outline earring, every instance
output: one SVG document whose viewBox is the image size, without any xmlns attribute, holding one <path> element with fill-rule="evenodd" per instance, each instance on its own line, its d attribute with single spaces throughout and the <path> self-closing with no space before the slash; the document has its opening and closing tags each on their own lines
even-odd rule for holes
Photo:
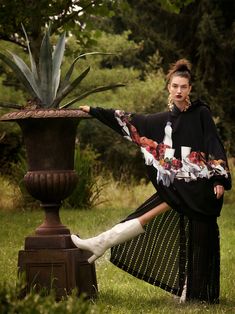
<svg viewBox="0 0 235 314">
<path fill-rule="evenodd" d="M 190 106 L 191 106 L 191 102 L 189 96 L 189 95 L 185 98 L 186 104 L 183 111 L 187 111 Z"/>
<path fill-rule="evenodd" d="M 170 94 L 168 97 L 168 107 L 169 111 L 172 111 L 174 106 L 173 100 L 172 99 Z"/>
</svg>

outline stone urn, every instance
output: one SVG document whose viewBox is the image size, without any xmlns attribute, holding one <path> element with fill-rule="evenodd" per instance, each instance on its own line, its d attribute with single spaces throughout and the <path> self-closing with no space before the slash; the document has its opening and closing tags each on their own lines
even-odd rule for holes
<svg viewBox="0 0 235 314">
<path fill-rule="evenodd" d="M 35 198 L 41 202 L 41 206 L 45 212 L 45 218 L 41 225 L 37 227 L 34 234 L 26 237 L 24 250 L 19 251 L 18 264 L 19 272 L 26 272 L 27 291 L 33 287 L 37 289 L 46 288 L 50 291 L 51 287 L 55 289 L 57 298 L 59 299 L 77 287 L 79 293 L 85 293 L 90 297 L 95 296 L 97 291 L 97 284 L 94 264 L 90 265 L 87 261 L 91 253 L 75 248 L 70 237 L 70 230 L 61 223 L 59 212 L 63 200 L 71 194 L 79 179 L 74 169 L 74 154 L 76 133 L 78 124 L 81 120 L 90 116 L 80 110 L 70 109 L 39 109 L 37 110 L 23 110 L 6 114 L 1 117 L 1 121 L 16 122 L 21 128 L 26 149 L 27 156 L 28 170 L 24 177 L 24 182 L 29 193 Z"/>
</svg>

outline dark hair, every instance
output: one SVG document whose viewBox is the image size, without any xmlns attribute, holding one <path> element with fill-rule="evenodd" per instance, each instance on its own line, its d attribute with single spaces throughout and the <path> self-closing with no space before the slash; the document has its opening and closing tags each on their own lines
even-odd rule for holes
<svg viewBox="0 0 235 314">
<path fill-rule="evenodd" d="M 189 84 L 191 85 L 192 81 L 191 69 L 192 67 L 191 63 L 186 59 L 180 59 L 173 64 L 171 65 L 166 77 L 167 77 L 168 84 L 173 76 L 178 76 L 186 78 L 189 80 Z"/>
</svg>

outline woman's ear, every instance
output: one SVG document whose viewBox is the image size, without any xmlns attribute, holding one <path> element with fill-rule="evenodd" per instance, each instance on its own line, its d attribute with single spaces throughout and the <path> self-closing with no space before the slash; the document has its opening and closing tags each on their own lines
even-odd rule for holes
<svg viewBox="0 0 235 314">
<path fill-rule="evenodd" d="M 169 94 L 170 92 L 170 83 L 168 83 L 167 87 Z"/>
</svg>

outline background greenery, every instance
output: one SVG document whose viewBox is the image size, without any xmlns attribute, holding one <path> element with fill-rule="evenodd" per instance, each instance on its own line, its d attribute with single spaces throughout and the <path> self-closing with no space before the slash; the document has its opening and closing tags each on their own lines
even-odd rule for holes
<svg viewBox="0 0 235 314">
<path fill-rule="evenodd" d="M 128 111 L 148 113 L 165 110 L 167 101 L 165 75 L 170 64 L 179 58 L 186 57 L 193 63 L 194 85 L 192 98 L 200 97 L 210 105 L 218 129 L 229 155 L 234 156 L 233 140 L 235 135 L 235 103 L 234 56 L 235 50 L 234 31 L 235 5 L 233 1 L 211 0 L 190 0 L 166 1 L 160 0 L 150 1 L 146 0 L 134 1 L 130 0 L 108 1 L 102 0 L 58 1 L 45 0 L 39 2 L 18 0 L 13 3 L 8 1 L 0 1 L 0 51 L 12 50 L 26 60 L 25 47 L 26 47 L 22 32 L 21 23 L 23 23 L 29 35 L 33 52 L 36 58 L 45 23 L 51 22 L 51 30 L 55 41 L 58 34 L 66 30 L 68 34 L 66 56 L 63 65 L 64 71 L 79 53 L 93 51 L 114 52 L 112 56 L 90 56 L 78 63 L 74 72 L 75 78 L 90 64 L 91 71 L 77 91 L 71 94 L 71 98 L 94 86 L 120 82 L 125 83 L 126 87 L 90 96 L 82 104 L 111 108 L 122 108 Z M 111 173 L 117 180 L 125 174 L 127 178 L 132 177 L 139 181 L 143 178 L 143 169 L 141 156 L 132 145 L 120 145 L 121 139 L 95 121 L 88 121 L 81 123 L 78 131 L 79 143 L 82 150 L 88 145 L 96 153 L 99 166 Z M 0 123 L 0 174 L 12 176 L 12 163 L 17 163 L 20 157 L 25 158 L 21 135 L 18 127 L 8 123 Z M 26 103 L 28 97 L 10 71 L 0 63 L 0 100 L 7 102 Z"/>
<path fill-rule="evenodd" d="M 121 108 L 127 111 L 148 113 L 166 110 L 167 98 L 165 75 L 170 64 L 183 57 L 188 58 L 193 64 L 194 81 L 192 98 L 200 97 L 210 105 L 219 132 L 227 150 L 233 172 L 234 157 L 235 117 L 235 81 L 234 77 L 235 61 L 235 2 L 231 0 L 180 0 L 174 1 L 166 0 L 63 0 L 59 1 L 49 0 L 36 1 L 20 0 L 13 1 L 1 0 L 0 5 L 0 52 L 12 50 L 26 60 L 26 45 L 22 32 L 21 23 L 25 25 L 36 60 L 45 26 L 50 22 L 54 41 L 65 30 L 67 31 L 66 56 L 63 65 L 63 73 L 78 54 L 91 51 L 114 52 L 109 56 L 91 56 L 79 61 L 74 72 L 74 78 L 90 64 L 91 71 L 79 88 L 71 97 L 95 86 L 121 82 L 127 85 L 123 88 L 90 96 L 82 104 L 112 108 Z M 7 287 L 1 286 L 0 291 L 1 304 L 12 306 L 12 312 L 29 313 L 66 313 L 145 313 L 200 313 L 235 313 L 235 305 L 234 209 L 235 194 L 234 190 L 226 195 L 225 204 L 220 220 L 222 252 L 221 295 L 221 305 L 214 306 L 200 305 L 179 305 L 166 293 L 125 274 L 107 262 L 108 254 L 97 262 L 97 271 L 100 293 L 94 304 L 80 303 L 73 297 L 57 306 L 51 295 L 47 299 L 32 295 L 20 303 L 15 298 L 15 292 L 13 288 L 17 273 L 16 259 L 19 249 L 23 248 L 24 237 L 33 232 L 34 228 L 40 224 L 43 214 L 37 210 L 38 204 L 27 193 L 22 182 L 27 166 L 22 136 L 18 126 L 13 123 L 0 123 L 0 217 L 1 221 L 0 270 L 1 283 L 7 282 Z M 153 192 L 145 175 L 142 157 L 136 147 L 112 132 L 95 120 L 91 119 L 79 123 L 77 139 L 75 167 L 80 176 L 80 182 L 74 194 L 63 203 L 66 209 L 62 210 L 62 220 L 74 231 L 79 232 L 84 238 L 111 226 L 114 220 L 119 221 Z M 28 97 L 22 87 L 9 70 L 0 63 L 0 101 L 26 104 Z M 8 111 L 1 109 L 0 115 Z M 10 313 L 9 308 L 4 313 Z"/>
</svg>

